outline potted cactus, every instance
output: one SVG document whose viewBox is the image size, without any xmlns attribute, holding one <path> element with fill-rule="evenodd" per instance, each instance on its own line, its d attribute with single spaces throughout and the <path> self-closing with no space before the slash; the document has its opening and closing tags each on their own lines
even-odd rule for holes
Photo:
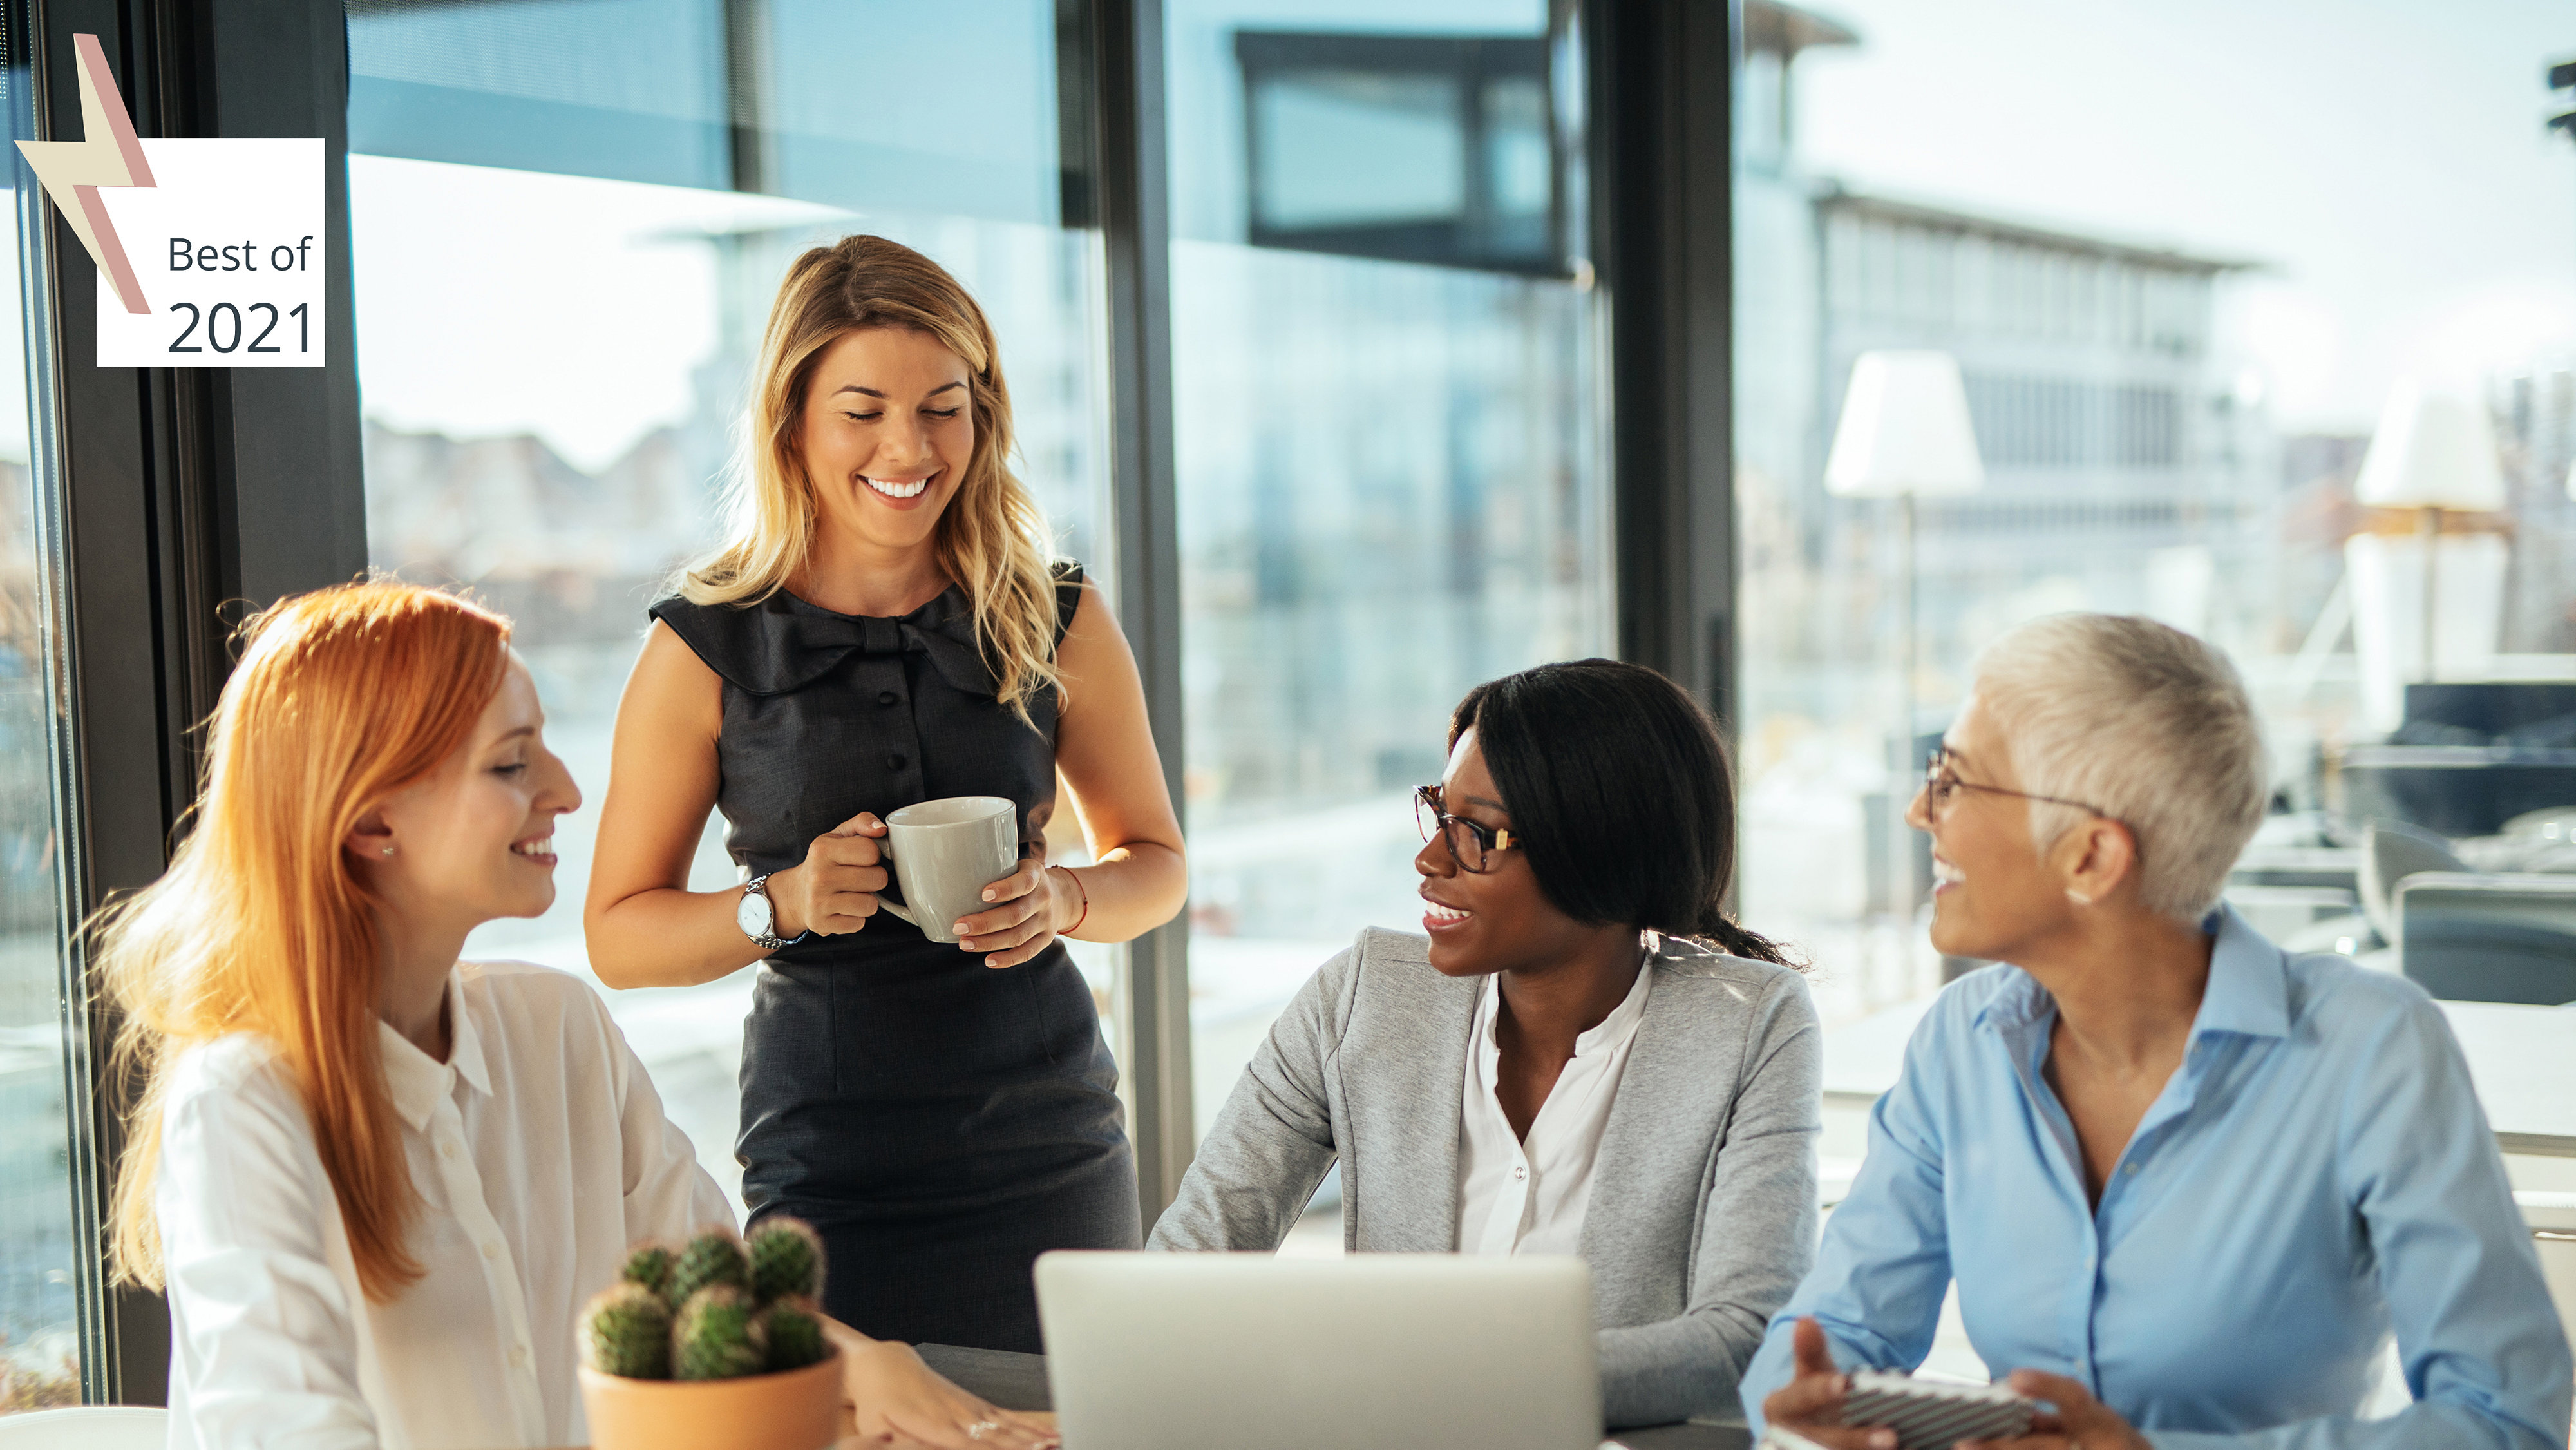
<svg viewBox="0 0 2576 1450">
<path fill-rule="evenodd" d="M 793 1219 L 771 1218 L 743 1241 L 726 1228 L 711 1228 L 677 1248 L 648 1241 L 632 1249 L 618 1281 L 591 1300 L 580 1320 L 582 1392 L 594 1450 L 695 1450 L 719 1444 L 734 1450 L 827 1450 L 838 1436 L 842 1370 L 817 1306 L 824 1273 L 822 1246 L 810 1227 Z"/>
</svg>

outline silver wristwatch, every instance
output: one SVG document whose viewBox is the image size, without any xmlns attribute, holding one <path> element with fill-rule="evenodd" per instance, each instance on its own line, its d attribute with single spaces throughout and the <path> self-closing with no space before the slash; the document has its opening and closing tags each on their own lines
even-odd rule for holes
<svg viewBox="0 0 2576 1450">
<path fill-rule="evenodd" d="M 747 882 L 738 903 L 736 915 L 737 925 L 752 942 L 763 949 L 774 951 L 790 944 L 789 940 L 775 935 L 775 907 L 766 892 L 765 883 L 770 877 L 766 873 Z"/>
</svg>

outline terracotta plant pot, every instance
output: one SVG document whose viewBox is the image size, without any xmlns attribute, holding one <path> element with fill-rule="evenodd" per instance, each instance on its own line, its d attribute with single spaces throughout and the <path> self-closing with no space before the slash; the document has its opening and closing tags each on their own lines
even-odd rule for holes
<svg viewBox="0 0 2576 1450">
<path fill-rule="evenodd" d="M 579 1376 L 593 1450 L 830 1450 L 839 1432 L 843 1369 L 838 1352 L 805 1369 L 728 1380 L 670 1381 L 628 1379 L 581 1367 Z"/>
</svg>

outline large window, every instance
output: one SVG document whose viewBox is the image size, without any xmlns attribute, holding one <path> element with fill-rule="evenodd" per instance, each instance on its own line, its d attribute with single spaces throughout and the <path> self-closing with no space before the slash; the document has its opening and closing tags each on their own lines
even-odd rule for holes
<svg viewBox="0 0 2576 1450">
<path fill-rule="evenodd" d="M 1202 1133 L 1288 997 L 1365 924 L 1419 930 L 1409 789 L 1439 778 L 1448 711 L 1473 683 L 1545 660 L 1611 652 L 1598 305 L 1564 224 L 1576 175 L 1579 58 L 1542 3 L 1338 4 L 1178 0 L 1167 8 L 1171 96 L 1172 304 L 1188 743 L 1186 805 L 1193 873 L 1190 958 L 1196 1119 Z"/>
<path fill-rule="evenodd" d="M 77 980 L 63 927 L 66 849 L 73 823 L 60 792 L 67 725 L 59 692 L 58 511 L 54 505 L 52 337 L 38 301 L 49 282 L 39 248 L 52 223 L 31 172 L 13 143 L 5 156 L 11 224 L 0 230 L 0 273 L 23 309 L 21 326 L 0 331 L 0 572 L 0 1414 L 78 1403 L 80 1397 L 79 1296 L 100 1277 L 82 1233 L 78 1180 L 92 1165 L 73 1149 L 89 1064 L 85 1055 L 66 1052 L 84 1027 L 67 984 Z M 35 135 L 23 12 L 13 9 L 0 26 L 0 103 L 12 141 Z"/>
<path fill-rule="evenodd" d="M 1114 589 L 1117 561 L 1106 556 L 1105 374 L 1100 237 L 1081 226 L 1086 168 L 1059 131 L 1059 9 L 1051 0 L 1009 0 L 962 9 L 836 0 L 537 0 L 503 7 L 351 0 L 351 175 L 371 559 L 419 581 L 461 581 L 513 616 L 549 713 L 549 736 L 590 801 L 559 830 L 558 903 L 543 919 L 489 925 L 467 949 L 587 972 L 580 914 L 617 697 L 642 641 L 645 608 L 677 565 L 716 539 L 716 502 L 766 309 L 788 262 L 805 247 L 863 230 L 914 245 L 953 271 L 980 300 L 998 331 L 1015 404 L 1020 470 L 1047 510 L 1062 548 Z M 609 1003 L 712 1173 L 736 1191 L 737 1072 L 750 972 L 697 988 L 609 993 Z M 690 883 L 707 891 L 739 880 L 711 820 Z M 1110 1022 L 1114 951 L 1074 942 Z M 887 91 L 881 57 L 898 55 L 906 83 Z"/>
<path fill-rule="evenodd" d="M 1922 744 L 1958 706 L 1973 651 L 2020 618 L 2073 608 L 2145 613 L 2208 636 L 2231 652 L 2264 708 L 2281 795 L 2259 847 L 2346 848 L 2362 820 L 2392 815 L 2457 838 L 2496 836 L 2517 808 L 2439 787 L 2411 797 L 2379 780 L 2388 746 L 2565 747 L 2545 723 L 2568 709 L 2544 684 L 2576 678 L 2576 514 L 2568 492 L 2576 413 L 2576 153 L 2540 124 L 2546 63 L 2571 43 L 2564 15 L 2540 3 L 2377 18 L 2316 51 L 2316 26 L 2177 12 L 2120 16 L 1985 0 L 1932 17 L 1900 4 L 1852 3 L 1825 15 L 1752 0 L 1737 129 L 1738 505 L 1742 522 L 1748 911 L 1814 948 L 1833 1010 L 1853 1014 L 1928 991 L 1946 970 L 1922 946 L 1920 858 L 1892 845 L 1892 807 L 1911 791 Z M 1982 486 L 1917 499 L 1909 560 L 1898 498 L 1837 495 L 1823 477 L 1856 359 L 1880 349 L 1936 350 L 1955 358 L 1982 463 Z M 2429 397 L 2473 422 L 2495 497 L 2451 500 L 2437 521 L 2360 475 L 2372 442 Z M 2286 938 L 2356 902 L 2247 879 L 2238 903 Z M 2509 720 L 2446 722 L 2425 681 L 2510 688 Z M 2424 648 L 2421 527 L 2445 531 L 2432 554 L 2437 650 Z M 2576 807 L 2576 788 L 2517 776 L 2518 808 Z M 2417 103 L 2395 106 L 2361 77 L 2402 72 Z M 2366 952 L 2370 933 L 2339 928 L 2314 939 Z"/>
<path fill-rule="evenodd" d="M 2277 941 L 2391 967 L 2392 920 L 2359 890 L 2365 830 L 2420 832 L 2466 868 L 2566 872 L 2565 818 L 2576 813 L 2576 476 L 2576 149 L 2544 127 L 2547 64 L 2576 45 L 2565 7 L 2536 1 L 2431 9 L 2151 7 L 1847 0 L 1826 10 L 1747 0 L 1736 126 L 1736 354 L 1746 917 L 1808 949 L 1834 1058 L 1898 1052 L 1913 1005 L 1973 963 L 1938 959 L 1926 939 L 1928 857 L 1895 816 L 1918 782 L 1923 750 L 1960 705 L 1975 650 L 2021 619 L 2072 609 L 2146 614 L 2210 638 L 2232 656 L 2261 708 L 2274 761 L 2275 811 L 2232 878 L 2230 901 Z M 1869 402 L 1850 381 L 1865 356 L 1934 351 L 1954 361 L 1980 464 L 1908 499 L 1880 480 L 1827 476 L 1833 440 Z M 1859 1111 L 1828 1099 L 1827 1180 L 1862 1151 Z M 2400 466 L 2399 433 L 2459 440 L 2442 469 Z M 2515 1159 L 2524 1186 L 2562 1187 L 2568 1160 Z"/>
</svg>

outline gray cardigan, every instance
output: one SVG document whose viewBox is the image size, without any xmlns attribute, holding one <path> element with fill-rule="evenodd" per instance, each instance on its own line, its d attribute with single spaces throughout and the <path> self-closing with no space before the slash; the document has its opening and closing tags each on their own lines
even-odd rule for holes
<svg viewBox="0 0 2576 1450">
<path fill-rule="evenodd" d="M 1593 1275 L 1606 1422 L 1614 1427 L 1734 1414 L 1738 1377 L 1813 1258 L 1818 1222 L 1813 1150 L 1820 1127 L 1820 1039 L 1805 982 L 1796 972 L 1666 938 L 1597 1158 L 1580 1244 Z M 1427 963 L 1426 938 L 1372 928 L 1315 974 L 1293 999 L 1229 1097 L 1147 1247 L 1176 1250 L 1272 1250 L 1279 1245 L 1337 1156 L 1341 1162 L 1346 1247 L 1354 1251 L 1456 1251 L 1460 1107 L 1477 981 L 1445 977 Z"/>
</svg>

